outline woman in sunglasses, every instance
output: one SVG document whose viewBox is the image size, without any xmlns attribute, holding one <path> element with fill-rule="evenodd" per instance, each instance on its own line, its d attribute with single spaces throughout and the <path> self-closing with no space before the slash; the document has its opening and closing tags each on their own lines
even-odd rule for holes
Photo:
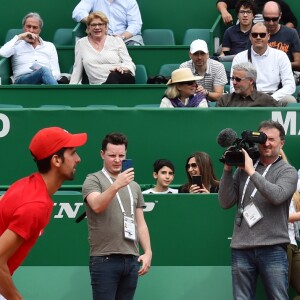
<svg viewBox="0 0 300 300">
<path fill-rule="evenodd" d="M 171 79 L 167 83 L 168 87 L 165 93 L 165 95 L 161 101 L 160 107 L 165 108 L 188 107 L 208 107 L 208 103 L 203 93 L 197 92 L 197 87 L 196 80 L 203 78 L 200 76 L 194 76 L 190 68 L 180 68 L 172 72 Z"/>
<path fill-rule="evenodd" d="M 210 156 L 204 152 L 195 152 L 187 158 L 186 165 L 186 171 L 188 182 L 185 184 L 179 187 L 178 192 L 181 193 L 217 193 L 219 188 L 219 180 L 216 178 L 215 173 Z M 193 183 L 193 176 L 198 176 L 201 175 L 201 181 L 200 185 Z"/>
</svg>

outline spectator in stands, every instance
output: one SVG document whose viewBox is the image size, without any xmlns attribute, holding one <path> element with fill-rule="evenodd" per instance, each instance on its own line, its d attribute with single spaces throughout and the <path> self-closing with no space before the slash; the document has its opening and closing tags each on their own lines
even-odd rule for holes
<svg viewBox="0 0 300 300">
<path fill-rule="evenodd" d="M 186 165 L 185 165 L 188 181 L 185 185 L 180 186 L 178 192 L 181 193 L 217 193 L 219 186 L 219 181 L 217 180 L 210 156 L 204 152 L 195 152 L 187 158 Z M 202 179 L 202 186 L 200 187 L 197 185 L 192 183 L 192 177 L 201 175 Z"/>
<path fill-rule="evenodd" d="M 143 209 L 145 204 L 139 185 L 134 180 L 134 169 L 130 168 L 121 173 L 122 162 L 126 157 L 128 140 L 126 136 L 120 133 L 112 133 L 105 136 L 102 142 L 101 156 L 103 160 L 103 169 L 88 175 L 83 185 L 82 192 L 85 204 L 89 231 L 90 253 L 90 273 L 94 300 L 105 299 L 133 299 L 139 276 L 144 275 L 150 270 L 152 255 L 149 232 L 144 217 Z M 139 253 L 139 244 L 144 252 L 141 256 Z"/>
<path fill-rule="evenodd" d="M 33 156 L 37 166 L 38 172 L 32 174 L 13 183 L 0 199 L 0 283 L 0 299 L 8 300 L 13 299 L 24 299 L 14 284 L 12 279 L 12 275 L 16 269 L 20 266 L 50 221 L 52 211 L 54 204 L 51 198 L 53 194 L 57 191 L 65 180 L 73 180 L 76 167 L 80 160 L 75 148 L 84 145 L 87 139 L 86 133 L 76 134 L 71 134 L 59 127 L 50 127 L 42 129 L 33 137 L 29 146 L 29 150 Z"/>
<path fill-rule="evenodd" d="M 154 162 L 153 167 L 153 176 L 156 181 L 156 185 L 152 188 L 149 189 L 142 192 L 144 194 L 161 194 L 178 193 L 178 189 L 173 189 L 169 187 L 172 183 L 174 179 L 175 171 L 175 169 L 173 164 L 170 160 L 164 159 L 159 159 Z"/>
<path fill-rule="evenodd" d="M 214 102 L 218 100 L 222 95 L 224 90 L 224 86 L 227 82 L 227 78 L 224 66 L 223 64 L 215 60 L 209 58 L 209 53 L 208 49 L 207 44 L 204 40 L 197 39 L 191 43 L 190 48 L 189 55 L 191 60 L 185 62 L 180 65 L 180 68 L 190 68 L 195 76 L 202 76 L 197 82 L 198 86 L 196 91 L 201 92 L 206 96 L 206 99 Z"/>
<path fill-rule="evenodd" d="M 32 12 L 26 15 L 23 19 L 22 26 L 23 24 L 23 33 L 15 36 L 0 48 L 0 56 L 7 57 L 12 57 L 13 82 L 17 84 L 43 84 L 56 85 L 61 76 L 56 49 L 53 43 L 44 41 L 40 36 L 41 30 L 43 26 L 43 21 L 38 13 Z"/>
<path fill-rule="evenodd" d="M 258 92 L 255 87 L 256 80 L 257 74 L 256 70 L 250 62 L 243 62 L 245 63 L 240 63 L 233 66 L 233 75 L 231 78 L 232 83 L 235 91 L 231 94 L 223 94 L 217 104 L 218 107 L 266 107 L 281 106 L 280 102 L 275 100 L 272 96 L 262 92 Z"/>
<path fill-rule="evenodd" d="M 199 76 L 194 76 L 189 68 L 183 68 L 174 70 L 171 75 L 171 79 L 167 83 L 168 87 L 162 100 L 161 101 L 160 108 L 195 107 L 208 107 L 208 104 L 204 94 L 201 92 L 196 92 L 197 88 L 196 80 L 202 78 Z"/>
<path fill-rule="evenodd" d="M 300 252 L 298 246 L 297 241 L 299 241 L 299 232 L 300 210 L 300 195 L 297 190 L 293 195 L 292 200 L 289 207 L 289 221 L 288 226 L 290 242 L 287 249 L 288 263 L 289 266 L 288 273 L 289 284 L 293 287 L 300 297 Z M 283 160 L 288 162 L 287 158 L 283 150 L 281 150 L 280 153 Z"/>
<path fill-rule="evenodd" d="M 268 93 L 276 100 L 281 102 L 284 107 L 289 102 L 296 102 L 296 98 L 291 95 L 295 92 L 295 82 L 290 62 L 286 54 L 282 51 L 268 47 L 269 34 L 266 27 L 263 23 L 259 22 L 252 27 L 250 35 L 251 49 L 239 53 L 233 58 L 232 67 L 237 64 L 244 62 L 251 61 L 257 71 L 257 77 L 256 86 L 258 91 Z M 231 81 L 231 92 L 233 92 L 233 85 Z"/>
<path fill-rule="evenodd" d="M 269 1 L 264 5 L 263 13 L 264 23 L 267 29 L 270 34 L 270 38 L 268 42 L 269 46 L 276 49 L 281 50 L 287 54 L 290 60 L 294 71 L 300 71 L 300 41 L 298 33 L 294 28 L 290 28 L 286 26 L 279 24 L 282 14 L 280 5 L 274 1 Z"/>
<path fill-rule="evenodd" d="M 120 37 L 107 35 L 107 26 L 109 21 L 105 14 L 101 12 L 92 12 L 87 19 L 87 28 L 88 36 L 84 37 L 77 41 L 75 48 L 75 61 L 71 77 L 70 84 L 77 84 L 81 82 L 84 67 L 90 84 L 131 84 L 135 83 L 135 66 L 124 43 Z"/>
<path fill-rule="evenodd" d="M 124 41 L 126 45 L 130 45 L 137 46 L 144 45 L 143 40 L 141 34 L 142 20 L 138 4 L 137 4 L 136 0 L 81 0 L 78 4 L 73 11 L 72 16 L 73 19 L 78 22 L 87 23 L 87 18 L 90 13 L 96 11 L 100 11 L 104 13 L 108 17 L 110 21 L 109 25 L 107 29 L 109 35 L 118 36 Z"/>
<path fill-rule="evenodd" d="M 221 14 L 223 21 L 226 25 L 231 25 L 233 22 L 233 18 L 231 14 L 230 14 L 228 10 L 233 9 L 234 9 L 236 4 L 238 0 L 218 0 L 217 3 L 217 8 Z M 282 9 L 282 17 L 281 19 L 282 23 L 288 27 L 295 28 L 298 26 L 296 18 L 288 4 L 285 1 L 281 0 L 276 0 L 277 4 L 278 2 Z M 257 13 L 254 19 L 254 23 L 261 22 L 263 21 L 262 14 L 263 7 L 264 5 L 268 0 L 254 0 L 257 6 L 257 10 L 258 14 Z"/>
<path fill-rule="evenodd" d="M 249 42 L 249 36 L 250 30 L 252 26 L 254 15 L 256 12 L 256 8 L 253 0 L 239 0 L 235 8 L 238 17 L 239 23 L 230 27 L 226 29 L 223 36 L 222 45 L 222 51 L 220 56 L 229 55 L 234 55 L 242 51 L 246 50 Z"/>
<path fill-rule="evenodd" d="M 258 276 L 260 276 L 265 290 L 267 299 L 275 299 L 288 300 L 288 273 L 287 246 L 290 242 L 288 231 L 288 212 L 291 198 L 297 187 L 297 170 L 280 158 L 280 152 L 285 142 L 285 130 L 281 124 L 272 120 L 268 120 L 261 123 L 258 130 L 266 134 L 267 138 L 265 144 L 258 144 L 260 157 L 257 161 L 252 160 L 247 152 L 243 148 L 244 160 L 244 166 L 239 166 L 233 173 L 233 166 L 225 164 L 219 190 L 219 201 L 222 208 L 226 209 L 233 208 L 236 212 L 235 221 L 231 243 L 232 271 L 233 299 L 255 299 L 256 288 Z"/>
</svg>

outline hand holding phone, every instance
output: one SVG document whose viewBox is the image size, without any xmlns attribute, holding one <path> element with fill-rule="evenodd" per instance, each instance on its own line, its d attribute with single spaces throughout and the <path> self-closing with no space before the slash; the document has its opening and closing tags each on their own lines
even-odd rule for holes
<svg viewBox="0 0 300 300">
<path fill-rule="evenodd" d="M 194 184 L 200 187 L 201 189 L 202 187 L 202 176 L 200 175 L 194 175 L 196 176 L 192 176 L 192 182 L 193 186 Z"/>
<path fill-rule="evenodd" d="M 123 172 L 128 169 L 131 168 L 133 168 L 133 160 L 131 159 L 124 159 L 122 162 L 122 172 Z"/>
</svg>

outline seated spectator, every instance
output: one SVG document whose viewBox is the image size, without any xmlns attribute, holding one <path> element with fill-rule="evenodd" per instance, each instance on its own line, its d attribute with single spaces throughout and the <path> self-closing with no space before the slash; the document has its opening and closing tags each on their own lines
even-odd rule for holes
<svg viewBox="0 0 300 300">
<path fill-rule="evenodd" d="M 277 101 L 271 96 L 267 94 L 262 92 L 258 92 L 255 87 L 256 80 L 257 74 L 256 70 L 250 62 L 243 62 L 245 63 L 240 63 L 233 66 L 233 75 L 231 78 L 232 83 L 234 88 L 234 92 L 230 94 L 223 94 L 217 104 L 218 107 L 268 107 L 281 106 L 281 103 Z"/>
<path fill-rule="evenodd" d="M 173 189 L 169 187 L 172 183 L 174 179 L 175 171 L 174 165 L 173 164 L 170 160 L 164 159 L 159 159 L 154 162 L 153 167 L 153 176 L 156 181 L 156 185 L 152 188 L 149 189 L 142 192 L 144 194 L 163 194 L 174 193 L 178 193 L 178 189 Z"/>
<path fill-rule="evenodd" d="M 221 14 L 223 21 L 226 25 L 231 25 L 233 22 L 233 18 L 231 14 L 230 14 L 228 10 L 233 9 L 234 9 L 236 4 L 238 0 L 218 0 L 217 3 L 217 8 Z M 282 23 L 288 27 L 295 28 L 297 27 L 297 20 L 291 9 L 287 3 L 285 1 L 281 0 L 276 0 L 277 3 L 281 6 L 282 10 L 282 20 L 281 18 Z M 257 7 L 257 13 L 254 19 L 254 23 L 261 22 L 263 21 L 262 14 L 264 4 L 269 0 L 254 0 L 255 3 Z"/>
<path fill-rule="evenodd" d="M 186 164 L 186 172 L 188 181 L 185 185 L 180 186 L 178 192 L 181 193 L 217 193 L 219 186 L 219 181 L 217 180 L 210 156 L 204 152 L 196 152 L 188 157 Z M 202 188 L 195 184 L 192 184 L 192 176 L 197 176 L 202 175 Z"/>
<path fill-rule="evenodd" d="M 290 239 L 290 243 L 287 247 L 288 262 L 289 266 L 288 271 L 288 278 L 290 286 L 294 288 L 297 293 L 298 297 L 293 299 L 297 299 L 300 295 L 300 263 L 299 265 L 300 257 L 300 252 L 298 246 L 297 241 L 299 241 L 299 232 L 300 210 L 300 195 L 298 191 L 295 191 L 292 198 L 289 209 L 289 217 L 288 230 Z M 288 161 L 286 156 L 283 150 L 281 148 L 280 153 L 283 160 Z"/>
<path fill-rule="evenodd" d="M 266 27 L 263 23 L 259 22 L 252 26 L 250 35 L 251 49 L 243 51 L 234 56 L 232 67 L 237 64 L 249 61 L 253 64 L 257 72 L 256 87 L 258 91 L 270 94 L 274 99 L 281 102 L 283 107 L 289 102 L 296 102 L 296 98 L 292 96 L 295 91 L 295 82 L 290 62 L 286 54 L 279 50 L 269 47 L 268 44 L 269 34 Z M 233 92 L 233 82 L 231 82 L 231 92 Z"/>
<path fill-rule="evenodd" d="M 270 1 L 265 4 L 263 12 L 264 23 L 267 29 L 270 34 L 270 38 L 268 42 L 269 46 L 276 49 L 281 50 L 287 54 L 292 66 L 292 70 L 296 71 L 300 71 L 300 41 L 298 33 L 294 28 L 290 28 L 279 23 L 282 16 L 281 7 L 276 1 Z"/>
<path fill-rule="evenodd" d="M 222 45 L 222 51 L 220 56 L 234 55 L 242 51 L 246 50 L 249 42 L 249 35 L 252 25 L 256 8 L 253 0 L 238 0 L 237 4 L 235 9 L 239 20 L 238 24 L 232 26 L 226 29 L 223 36 Z"/>
<path fill-rule="evenodd" d="M 162 100 L 161 101 L 160 108 L 193 107 L 208 107 L 208 104 L 204 94 L 200 92 L 196 92 L 197 87 L 196 80 L 201 78 L 198 76 L 194 76 L 189 68 L 183 68 L 174 70 L 171 75 L 171 79 L 167 83 L 168 87 Z"/>
<path fill-rule="evenodd" d="M 109 17 L 110 22 L 108 28 L 108 35 L 118 36 L 124 41 L 126 45 L 130 45 L 137 46 L 144 45 L 143 40 L 141 34 L 142 20 L 138 4 L 135 0 L 82 0 L 78 4 L 73 11 L 72 16 L 73 19 L 78 22 L 87 23 L 87 17 L 91 12 L 98 11 L 102 12 Z"/>
<path fill-rule="evenodd" d="M 12 57 L 11 62 L 12 63 L 13 79 L 14 83 L 19 84 L 41 84 L 56 85 L 61 76 L 58 60 L 58 57 L 56 49 L 53 43 L 44 41 L 40 36 L 41 30 L 43 26 L 43 21 L 38 13 L 32 12 L 24 16 L 22 23 L 23 29 L 23 33 L 15 36 L 0 48 L 0 56 L 5 57 Z"/>
<path fill-rule="evenodd" d="M 135 66 L 124 43 L 120 37 L 107 35 L 107 25 L 109 21 L 105 14 L 101 12 L 92 12 L 87 19 L 87 28 L 88 36 L 84 37 L 77 41 L 75 48 L 75 61 L 70 82 L 72 84 L 78 84 L 82 81 L 83 68 L 84 68 L 90 84 L 131 84 L 135 83 Z"/>
<path fill-rule="evenodd" d="M 215 60 L 209 58 L 209 53 L 208 49 L 207 44 L 204 40 L 197 39 L 191 43 L 190 47 L 189 56 L 191 60 L 185 62 L 180 65 L 180 68 L 190 68 L 193 74 L 202 78 L 197 81 L 198 86 L 196 91 L 205 94 L 207 100 L 215 102 L 220 98 L 224 91 L 224 86 L 227 82 L 227 78 L 225 69 L 223 64 Z"/>
</svg>

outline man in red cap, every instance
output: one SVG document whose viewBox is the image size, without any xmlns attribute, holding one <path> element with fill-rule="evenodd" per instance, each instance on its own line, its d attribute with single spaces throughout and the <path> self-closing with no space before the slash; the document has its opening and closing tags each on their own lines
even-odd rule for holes
<svg viewBox="0 0 300 300">
<path fill-rule="evenodd" d="M 21 179 L 12 184 L 2 197 L 0 203 L 0 299 L 15 300 L 19 300 L 23 298 L 15 286 L 12 279 L 12 274 L 21 264 L 49 222 L 54 204 L 51 197 L 60 187 L 65 180 L 73 180 L 76 169 L 76 165 L 81 161 L 76 151 L 76 148 L 85 144 L 87 140 L 87 133 L 72 134 L 61 128 L 57 127 L 49 127 L 41 130 L 32 138 L 29 148 L 37 165 L 38 172 Z"/>
</svg>

